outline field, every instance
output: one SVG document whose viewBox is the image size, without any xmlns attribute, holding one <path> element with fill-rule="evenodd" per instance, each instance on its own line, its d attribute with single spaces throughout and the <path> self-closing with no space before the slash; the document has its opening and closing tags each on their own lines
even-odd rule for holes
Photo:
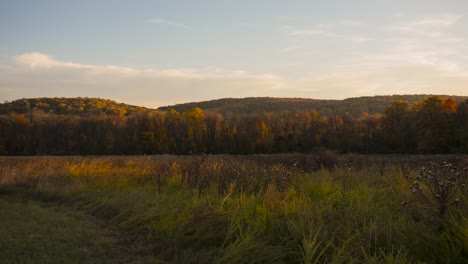
<svg viewBox="0 0 468 264">
<path fill-rule="evenodd" d="M 329 150 L 314 154 L 255 155 L 245 156 L 210 155 L 188 156 L 30 157 L 0 157 L 0 259 L 2 263 L 315 263 L 468 263 L 468 192 L 465 186 L 468 182 L 468 156 L 417 156 L 339 155 Z"/>
</svg>

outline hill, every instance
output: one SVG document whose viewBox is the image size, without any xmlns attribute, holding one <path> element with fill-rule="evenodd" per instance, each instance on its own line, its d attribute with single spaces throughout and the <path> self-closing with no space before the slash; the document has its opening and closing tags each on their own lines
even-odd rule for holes
<svg viewBox="0 0 468 264">
<path fill-rule="evenodd" d="M 143 111 L 150 111 L 152 110 L 147 108 L 120 103 L 111 100 L 96 98 L 80 98 L 82 97 L 74 98 L 56 98 L 43 98 L 21 99 L 6 103 L 0 104 L 0 114 L 6 114 L 11 112 L 15 112 L 18 114 L 24 114 L 29 113 L 32 111 L 41 111 L 45 113 L 51 113 L 65 115 L 77 115 L 81 116 L 94 115 L 101 115 L 103 114 L 112 116 L 115 115 L 121 116 L 130 115 L 136 112 Z"/>
<path fill-rule="evenodd" d="M 353 98 L 342 100 L 329 100 L 262 98 L 226 99 L 175 106 L 181 114 L 170 111 L 164 112 L 167 108 L 151 109 L 117 103 L 111 100 L 87 98 L 50 98 L 22 99 L 0 105 L 0 155 L 98 155 L 219 153 L 228 154 L 252 154 L 298 152 L 307 153 L 322 148 L 343 152 L 372 153 L 467 153 L 468 100 L 459 97 L 445 98 L 438 96 L 424 96 L 385 96 Z M 397 99 L 413 102 L 418 99 L 418 108 L 404 103 L 390 104 Z M 319 113 L 312 113 L 310 109 L 317 109 Z M 390 105 L 389 111 L 383 111 Z M 458 105 L 453 99 L 459 100 Z M 204 110 L 193 108 L 197 106 Z"/>
<path fill-rule="evenodd" d="M 329 100 L 296 98 L 276 98 L 266 97 L 234 98 L 229 98 L 214 100 L 173 105 L 171 106 L 160 107 L 159 110 L 167 110 L 172 108 L 181 113 L 198 106 L 205 111 L 217 112 L 227 116 L 235 114 L 275 113 L 282 112 L 300 112 L 309 111 L 313 109 L 317 110 L 321 115 L 340 115 L 347 112 L 356 117 L 365 112 L 370 114 L 381 113 L 395 100 L 401 100 L 408 101 L 411 105 L 416 102 L 425 100 L 433 95 L 394 95 L 390 96 L 378 96 L 350 98 L 342 100 Z M 443 97 L 449 97 L 460 102 L 468 98 L 468 97 L 441 95 Z"/>
<path fill-rule="evenodd" d="M 227 98 L 207 101 L 187 103 L 161 107 L 157 109 L 153 109 L 121 103 L 106 99 L 81 97 L 73 98 L 41 98 L 21 99 L 10 102 L 0 103 L 0 114 L 7 114 L 14 111 L 18 114 L 26 114 L 35 111 L 64 115 L 91 116 L 101 115 L 116 116 L 129 116 L 137 112 L 160 111 L 166 111 L 172 108 L 181 113 L 189 110 L 198 107 L 205 111 L 216 112 L 221 114 L 226 117 L 237 115 L 272 113 L 305 112 L 315 109 L 320 115 L 328 116 L 341 115 L 347 112 L 356 117 L 360 116 L 364 111 L 370 114 L 381 113 L 395 100 L 402 100 L 407 101 L 411 105 L 417 102 L 425 100 L 432 95 L 393 95 L 391 96 L 380 96 L 349 98 L 342 100 L 327 100 L 317 99 L 295 98 L 252 97 L 248 98 Z M 441 95 L 442 97 L 451 98 L 459 102 L 467 99 L 468 97 Z"/>
</svg>

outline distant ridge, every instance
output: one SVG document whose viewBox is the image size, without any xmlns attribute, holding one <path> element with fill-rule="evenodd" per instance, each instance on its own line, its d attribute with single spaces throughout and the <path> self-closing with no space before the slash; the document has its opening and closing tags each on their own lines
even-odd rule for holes
<svg viewBox="0 0 468 264">
<path fill-rule="evenodd" d="M 468 125 L 468 97 L 416 95 L 397 95 L 352 98 L 341 100 L 322 100 L 291 98 L 260 98 L 224 99 L 172 106 L 180 112 L 168 108 L 152 109 L 124 104 L 100 98 L 44 98 L 22 99 L 0 104 L 0 155 L 119 155 L 208 153 L 217 154 L 255 154 L 299 152 L 308 153 L 324 148 L 343 153 L 400 153 L 413 154 L 468 153 L 468 136 L 466 132 Z M 418 101 L 415 106 L 399 103 L 391 104 L 395 100 Z"/>
<path fill-rule="evenodd" d="M 33 110 L 65 115 L 99 115 L 103 114 L 108 115 L 130 115 L 139 111 L 150 111 L 152 110 L 144 107 L 130 105 L 122 103 L 118 103 L 112 100 L 97 98 L 79 97 L 73 98 L 55 97 L 53 98 L 39 98 L 21 99 L 6 103 L 0 104 L 0 114 L 6 114 L 10 112 L 15 112 L 19 114 L 23 114 L 28 113 Z"/>
<path fill-rule="evenodd" d="M 395 100 L 401 100 L 408 101 L 411 105 L 418 101 L 422 101 L 434 95 L 404 95 L 374 96 L 358 97 L 341 100 L 312 99 L 300 98 L 285 98 L 263 97 L 233 98 L 227 98 L 207 101 L 178 104 L 170 106 L 160 107 L 159 110 L 167 110 L 172 108 L 179 112 L 184 112 L 197 106 L 205 111 L 217 112 L 224 115 L 266 113 L 289 112 L 300 112 L 309 111 L 313 109 L 323 115 L 327 116 L 341 114 L 348 112 L 354 116 L 358 116 L 365 112 L 370 114 L 381 113 Z M 459 102 L 467 99 L 467 96 L 460 96 L 438 95 L 442 97 L 451 98 Z"/>
<path fill-rule="evenodd" d="M 0 103 L 0 114 L 7 114 L 11 112 L 15 112 L 19 114 L 25 114 L 33 111 L 39 111 L 64 115 L 77 115 L 81 116 L 98 115 L 109 115 L 128 116 L 140 112 L 153 112 L 166 111 L 170 109 L 174 109 L 180 113 L 198 107 L 205 111 L 216 112 L 226 116 L 265 113 L 274 113 L 303 112 L 312 110 L 316 110 L 319 114 L 329 116 L 340 115 L 347 112 L 356 117 L 365 112 L 370 114 L 381 113 L 395 100 L 403 100 L 409 102 L 411 105 L 418 101 L 422 101 L 434 95 L 392 95 L 390 96 L 371 96 L 350 98 L 342 100 L 310 99 L 304 98 L 285 98 L 263 97 L 233 98 L 226 98 L 208 101 L 194 102 L 161 107 L 157 109 L 153 109 L 121 103 L 106 99 L 81 97 L 73 98 L 53 97 L 55 98 L 39 98 L 21 99 L 10 102 Z M 438 95 L 447 98 L 451 98 L 459 102 L 468 99 L 468 96 L 460 96 Z"/>
</svg>

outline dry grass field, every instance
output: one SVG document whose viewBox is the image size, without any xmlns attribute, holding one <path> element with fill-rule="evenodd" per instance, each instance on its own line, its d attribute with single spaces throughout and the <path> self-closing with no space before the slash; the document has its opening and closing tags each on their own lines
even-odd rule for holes
<svg viewBox="0 0 468 264">
<path fill-rule="evenodd" d="M 184 156 L 72 157 L 0 157 L 0 213 L 1 235 L 0 259 L 6 263 L 92 263 L 97 260 L 101 263 L 468 263 L 468 211 L 467 207 L 468 157 L 442 156 L 391 156 L 339 155 L 328 151 L 313 155 L 295 154 L 239 156 L 215 155 Z"/>
</svg>

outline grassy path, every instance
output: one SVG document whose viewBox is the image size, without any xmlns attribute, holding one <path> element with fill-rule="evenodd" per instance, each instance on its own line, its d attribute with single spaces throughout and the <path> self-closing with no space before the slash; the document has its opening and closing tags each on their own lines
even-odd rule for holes
<svg viewBox="0 0 468 264">
<path fill-rule="evenodd" d="M 94 219 L 79 212 L 59 206 L 25 198 L 20 195 L 0 192 L 0 263 L 120 263 L 148 263 L 131 255 L 131 245 L 126 245 L 121 236 L 111 229 L 97 223 Z"/>
</svg>

